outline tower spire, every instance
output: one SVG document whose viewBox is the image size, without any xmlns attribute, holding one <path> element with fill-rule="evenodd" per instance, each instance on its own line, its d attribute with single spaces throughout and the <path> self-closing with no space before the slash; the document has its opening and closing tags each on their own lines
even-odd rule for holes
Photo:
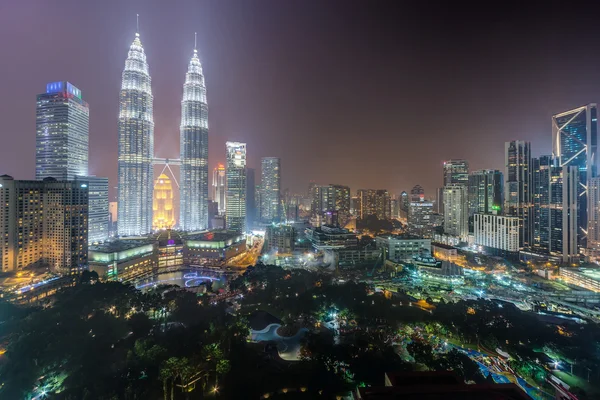
<svg viewBox="0 0 600 400">
<path fill-rule="evenodd" d="M 139 14 L 136 14 L 136 36 L 140 37 L 139 36 Z"/>
<path fill-rule="evenodd" d="M 197 32 L 195 32 L 194 35 L 194 53 L 197 53 Z"/>
</svg>

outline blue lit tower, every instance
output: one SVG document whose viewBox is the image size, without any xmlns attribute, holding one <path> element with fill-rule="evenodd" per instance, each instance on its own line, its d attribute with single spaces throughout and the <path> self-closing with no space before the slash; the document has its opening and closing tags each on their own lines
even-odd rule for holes
<svg viewBox="0 0 600 400">
<path fill-rule="evenodd" d="M 199 230 L 208 228 L 208 111 L 206 95 L 206 87 L 201 65 L 196 48 L 190 61 L 184 85 L 182 105 L 182 115 L 180 129 L 180 151 L 181 165 L 180 174 L 181 178 L 180 191 L 180 228 L 187 231 Z"/>
<path fill-rule="evenodd" d="M 48 177 L 52 177 L 58 180 L 74 180 L 77 175 L 88 175 L 89 118 L 89 106 L 82 98 L 81 91 L 68 82 L 60 81 L 46 84 L 46 92 L 37 96 L 36 115 L 36 179 L 41 180 Z"/>
<path fill-rule="evenodd" d="M 122 77 L 118 126 L 118 232 L 119 236 L 142 235 L 151 232 L 152 226 L 153 160 L 154 150 L 153 98 L 151 90 L 151 81 L 144 51 L 138 32 L 135 37 L 130 47 Z"/>
</svg>

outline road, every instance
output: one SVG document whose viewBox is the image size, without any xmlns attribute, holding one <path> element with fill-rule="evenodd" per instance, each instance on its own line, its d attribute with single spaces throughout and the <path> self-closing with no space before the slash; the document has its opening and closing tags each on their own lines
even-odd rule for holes
<svg viewBox="0 0 600 400">
<path fill-rule="evenodd" d="M 254 245 L 246 251 L 235 257 L 229 260 L 226 265 L 231 267 L 235 267 L 244 268 L 250 266 L 252 266 L 256 264 L 261 254 L 264 242 L 263 238 L 255 237 L 254 240 Z"/>
</svg>

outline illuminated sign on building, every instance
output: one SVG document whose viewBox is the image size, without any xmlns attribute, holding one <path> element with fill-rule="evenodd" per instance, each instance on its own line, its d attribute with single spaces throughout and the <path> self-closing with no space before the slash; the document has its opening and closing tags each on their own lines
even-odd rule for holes
<svg viewBox="0 0 600 400">
<path fill-rule="evenodd" d="M 81 99 L 82 98 L 81 91 L 73 85 L 71 83 L 62 81 L 52 82 L 47 84 L 46 89 L 46 94 L 57 93 L 63 93 L 65 92 L 70 94 Z"/>
</svg>

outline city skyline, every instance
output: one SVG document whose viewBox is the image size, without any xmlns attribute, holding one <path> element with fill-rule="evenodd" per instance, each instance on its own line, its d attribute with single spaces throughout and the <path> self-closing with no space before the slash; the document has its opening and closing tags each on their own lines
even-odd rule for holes
<svg viewBox="0 0 600 400">
<path fill-rule="evenodd" d="M 373 103 L 351 130 L 344 123 L 348 111 L 342 94 L 352 69 L 346 69 L 334 80 L 330 74 L 353 48 L 331 49 L 335 37 L 320 45 L 311 39 L 330 22 L 337 24 L 346 36 L 364 34 L 368 40 L 382 39 L 380 29 L 363 27 L 352 33 L 348 22 L 341 22 L 330 14 L 332 5 L 321 5 L 299 11 L 294 6 L 265 2 L 271 22 L 256 27 L 245 15 L 245 4 L 237 14 L 231 4 L 189 6 L 190 12 L 173 31 L 166 32 L 161 22 L 172 23 L 182 15 L 156 5 L 138 4 L 121 5 L 108 3 L 105 11 L 94 5 L 73 4 L 69 12 L 78 24 L 90 24 L 90 32 L 83 33 L 87 45 L 78 40 L 62 48 L 54 48 L 45 58 L 57 62 L 35 66 L 25 53 L 14 63 L 0 67 L 5 76 L 14 75 L 15 68 L 21 68 L 33 78 L 14 87 L 12 82 L 6 83 L 16 97 L 1 111 L 6 131 L 17 136 L 25 149 L 33 139 L 34 125 L 22 115 L 31 110 L 23 100 L 30 102 L 42 82 L 66 78 L 87 94 L 92 112 L 90 119 L 90 146 L 99 150 L 90 155 L 90 174 L 109 177 L 112 191 L 116 184 L 116 127 L 113 121 L 117 106 L 114 94 L 118 87 L 120 60 L 135 27 L 135 13 L 140 12 L 141 30 L 147 50 L 156 98 L 156 152 L 164 157 L 178 158 L 179 150 L 174 138 L 179 121 L 181 93 L 191 33 L 199 30 L 198 47 L 211 95 L 211 123 L 210 169 L 225 161 L 220 150 L 226 140 L 241 140 L 258 151 L 249 154 L 249 166 L 257 169 L 261 157 L 274 155 L 282 158 L 285 169 L 297 171 L 294 176 L 282 176 L 282 187 L 300 193 L 309 180 L 347 184 L 353 189 L 370 186 L 383 187 L 395 194 L 421 183 L 429 197 L 440 184 L 439 169 L 444 159 L 466 158 L 473 169 L 503 169 L 502 143 L 512 140 L 532 141 L 532 156 L 551 153 L 550 120 L 552 115 L 597 100 L 600 87 L 573 72 L 587 72 L 586 65 L 562 69 L 562 64 L 544 72 L 544 76 L 522 89 L 524 79 L 536 70 L 539 61 L 519 72 L 510 68 L 504 73 L 492 65 L 480 65 L 482 70 L 473 70 L 464 60 L 454 77 L 443 71 L 441 77 L 462 80 L 471 72 L 474 83 L 462 89 L 450 84 L 433 99 L 442 105 L 431 118 L 416 123 L 404 111 L 413 110 L 432 90 L 383 73 L 393 89 L 407 85 L 407 98 L 418 89 L 426 92 L 409 103 L 402 98 L 393 100 L 376 73 L 399 67 L 408 75 L 415 74 L 415 65 L 398 56 L 383 57 L 377 49 L 361 51 L 375 52 L 373 62 L 364 72 L 363 81 L 371 82 L 360 91 Z M 323 73 L 302 62 L 289 70 L 290 76 L 274 75 L 276 89 L 264 79 L 274 77 L 271 68 L 282 69 L 288 65 L 287 57 L 276 55 L 268 65 L 260 61 L 271 55 L 269 48 L 290 41 L 297 44 L 296 28 L 314 12 L 323 13 L 323 21 L 317 21 L 308 38 L 313 45 L 301 49 L 312 58 L 321 51 L 342 52 L 340 61 L 325 62 Z M 287 96 L 298 73 L 309 74 L 313 82 L 330 82 L 334 97 L 315 98 L 317 110 L 310 118 L 298 111 L 290 111 L 295 101 L 307 95 L 302 88 L 297 96 Z M 539 24 L 539 33 L 529 36 L 529 43 L 542 60 L 550 56 L 546 48 L 550 39 L 548 26 L 558 13 L 550 9 L 536 17 L 526 6 L 522 17 L 515 17 L 517 31 L 529 23 Z M 427 148 L 419 174 L 409 174 L 410 165 L 416 161 L 405 147 L 392 145 L 377 149 L 368 141 L 359 150 L 352 143 L 359 139 L 357 127 L 375 137 L 398 136 L 393 142 L 410 138 L 418 148 Z M 301 164 L 303 155 L 323 133 L 339 139 L 343 134 L 352 139 L 338 150 L 345 154 L 338 168 L 325 149 L 314 148 L 314 157 L 323 160 L 324 169 Z M 6 149 L 0 152 L 4 172 L 28 179 L 33 177 L 30 155 L 16 156 Z M 7 20 L 0 29 L 15 29 L 25 35 L 4 35 L 37 56 L 45 51 L 45 45 L 30 43 L 32 33 Z M 41 4 L 36 10 L 15 3 L 5 7 L 18 16 L 40 22 L 39 27 L 49 29 L 39 14 L 53 16 L 55 12 Z M 353 22 L 359 11 L 376 16 L 397 12 L 392 6 L 378 5 L 357 9 L 349 7 L 341 13 Z M 380 155 L 381 162 L 362 170 L 351 167 L 350 160 L 363 152 Z M 485 111 L 470 104 L 486 96 L 475 87 L 484 82 L 490 84 L 489 90 L 499 92 L 490 98 Z M 499 29 L 496 22 L 483 32 L 483 40 L 489 40 L 502 53 L 508 46 L 493 35 Z M 496 74 L 517 74 L 514 86 L 503 89 L 493 82 Z M 429 8 L 423 6 L 408 7 L 407 13 L 429 26 L 421 14 Z M 117 15 L 110 25 L 102 17 L 89 21 L 87 12 L 111 13 Z M 429 41 L 435 34 L 429 33 L 423 38 L 409 38 L 431 50 L 439 46 Z M 281 39 L 269 38 L 266 43 L 258 44 L 257 36 L 280 31 Z M 251 104 L 249 94 L 260 87 L 264 87 L 260 101 Z M 401 125 L 384 110 L 397 109 L 400 117 L 410 119 Z M 455 27 L 446 25 L 435 29 L 450 28 L 444 43 L 460 34 Z M 60 27 L 52 27 L 51 33 L 59 41 L 67 35 Z M 431 56 L 424 51 L 415 55 L 418 64 L 425 63 Z M 288 137 L 302 138 L 296 147 L 284 146 Z M 463 105 L 445 107 L 450 99 L 460 99 Z M 226 28 L 218 25 L 226 16 L 234 19 Z M 517 47 L 515 56 L 528 59 L 522 47 Z M 79 51 L 85 56 L 69 59 L 65 54 Z M 503 11 L 495 19 L 506 22 L 510 16 Z M 484 145 L 491 150 L 485 154 L 472 150 Z M 409 127 L 407 134 L 398 134 L 398 126 Z M 392 44 L 384 40 L 379 50 L 391 48 Z M 463 122 L 468 110 L 476 119 Z M 421 75 L 415 75 L 417 84 L 426 85 Z M 526 121 L 520 115 L 528 103 Z M 525 90 L 542 94 L 521 96 Z M 411 47 L 400 43 L 398 47 L 410 52 Z M 497 117 L 503 120 L 501 129 L 495 125 Z M 447 64 L 446 51 L 441 54 L 443 65 Z M 401 157 L 391 157 L 394 146 Z M 439 15 L 433 13 L 431 23 L 438 21 Z M 387 27 L 390 21 L 384 17 L 381 25 Z M 284 29 L 294 17 L 299 20 Z M 392 174 L 381 172 L 386 170 L 402 171 Z M 475 40 L 465 48 L 478 45 Z M 17 107 L 26 111 L 12 112 Z M 460 55 L 467 50 L 458 48 Z"/>
</svg>

